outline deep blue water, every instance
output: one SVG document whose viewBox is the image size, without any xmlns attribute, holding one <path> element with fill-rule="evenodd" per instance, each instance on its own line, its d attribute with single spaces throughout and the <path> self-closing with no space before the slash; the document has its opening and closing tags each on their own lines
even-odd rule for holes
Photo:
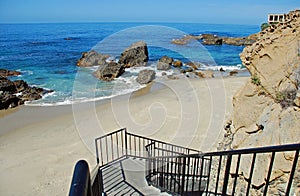
<svg viewBox="0 0 300 196">
<path fill-rule="evenodd" d="M 219 65 L 226 66 L 235 66 L 241 63 L 239 58 L 239 54 L 244 47 L 238 46 L 230 46 L 226 45 L 218 46 L 199 46 L 199 43 L 189 46 L 176 46 L 169 43 L 172 39 L 181 37 L 184 34 L 190 34 L 213 33 L 222 36 L 246 36 L 259 31 L 259 26 L 239 25 L 192 24 L 192 23 L 179 24 L 175 23 L 160 23 L 158 24 L 150 23 L 67 23 L 65 24 L 61 23 L 57 24 L 0 24 L 0 68 L 15 70 L 19 70 L 23 74 L 17 78 L 26 80 L 29 84 L 54 90 L 55 93 L 36 103 L 42 103 L 71 102 L 72 97 L 79 100 L 89 98 L 109 96 L 117 92 L 122 93 L 139 88 L 140 86 L 134 82 L 134 76 L 138 70 L 128 70 L 121 79 L 110 83 L 99 81 L 91 76 L 93 69 L 80 68 L 76 67 L 76 62 L 81 56 L 82 52 L 91 50 L 93 48 L 101 52 L 108 53 L 116 57 L 128 46 L 136 40 L 144 39 L 147 43 L 149 47 L 150 61 L 154 63 L 163 55 L 167 55 L 184 61 L 191 60 L 197 60 L 211 66 Z M 122 83 L 121 89 L 116 88 L 116 83 Z M 148 26 L 144 28 L 143 25 L 158 25 L 161 27 L 153 26 Z M 63 38 L 71 38 L 71 40 L 66 40 Z"/>
</svg>

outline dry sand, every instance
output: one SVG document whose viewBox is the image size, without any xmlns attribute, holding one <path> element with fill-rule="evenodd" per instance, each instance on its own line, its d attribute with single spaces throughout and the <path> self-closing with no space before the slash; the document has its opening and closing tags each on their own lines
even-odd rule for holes
<svg viewBox="0 0 300 196">
<path fill-rule="evenodd" d="M 166 81 L 157 82 L 153 86 L 135 93 L 117 97 L 109 100 L 62 106 L 43 107 L 33 106 L 24 106 L 12 112 L 8 111 L 0 112 L 0 195 L 68 195 L 74 165 L 78 159 L 84 159 L 89 162 L 91 169 L 96 166 L 94 146 L 94 138 L 117 129 L 125 127 L 131 132 L 153 138 L 206 151 L 216 148 L 218 134 L 223 134 L 222 129 L 225 120 L 229 117 L 232 107 L 232 96 L 246 81 L 248 77 L 236 77 L 234 78 L 201 80 L 197 79 Z"/>
</svg>

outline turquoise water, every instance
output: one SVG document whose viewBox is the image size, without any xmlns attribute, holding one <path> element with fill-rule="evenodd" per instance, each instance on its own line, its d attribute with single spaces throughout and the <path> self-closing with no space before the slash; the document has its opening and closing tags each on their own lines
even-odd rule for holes
<svg viewBox="0 0 300 196">
<path fill-rule="evenodd" d="M 226 45 L 218 46 L 202 46 L 199 42 L 190 44 L 186 46 L 176 46 L 170 43 L 171 39 L 179 38 L 185 34 L 190 34 L 213 33 L 222 36 L 230 36 L 235 37 L 248 35 L 259 31 L 259 26 L 239 25 L 192 24 L 192 23 L 181 24 L 173 23 L 146 24 L 142 23 L 73 23 L 65 24 L 62 23 L 58 24 L 0 24 L 0 68 L 22 71 L 22 75 L 16 78 L 25 80 L 31 85 L 33 85 L 54 90 L 53 93 L 38 101 L 30 104 L 49 105 L 62 104 L 93 99 L 100 99 L 132 91 L 142 87 L 134 81 L 140 68 L 127 70 L 125 74 L 120 78 L 113 82 L 102 82 L 90 75 L 97 68 L 78 68 L 75 63 L 81 56 L 82 52 L 95 49 L 101 52 L 111 54 L 116 59 L 124 49 L 132 43 L 141 39 L 146 41 L 149 47 L 150 62 L 149 64 L 150 68 L 155 69 L 155 63 L 162 55 L 167 55 L 180 60 L 186 61 L 193 60 L 198 61 L 208 66 L 219 66 L 240 68 L 240 63 L 239 54 L 243 48 L 242 46 L 230 46 Z M 71 38 L 69 41 L 64 38 Z"/>
</svg>

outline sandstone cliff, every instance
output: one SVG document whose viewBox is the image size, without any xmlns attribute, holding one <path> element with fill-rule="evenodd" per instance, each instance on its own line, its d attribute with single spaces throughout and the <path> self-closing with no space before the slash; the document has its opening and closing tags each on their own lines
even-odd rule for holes
<svg viewBox="0 0 300 196">
<path fill-rule="evenodd" d="M 234 110 L 231 118 L 226 127 L 226 132 L 219 147 L 219 150 L 255 147 L 296 143 L 300 143 L 300 15 L 299 11 L 289 12 L 286 23 L 280 24 L 276 24 L 271 26 L 259 33 L 257 41 L 244 49 L 240 56 L 243 63 L 251 73 L 251 77 L 244 87 L 237 92 L 233 99 Z M 280 156 L 276 156 L 276 163 L 271 177 L 274 181 L 273 190 L 269 193 L 280 195 L 284 189 L 288 175 L 287 170 L 291 164 L 291 155 L 283 152 Z M 264 182 L 265 171 L 262 168 L 260 177 L 256 177 L 253 181 L 253 185 L 261 188 Z M 257 161 L 259 166 L 264 164 L 268 164 L 265 157 L 259 157 Z M 249 168 L 245 168 L 241 167 L 241 175 L 247 178 Z M 295 177 L 298 188 L 300 184 L 300 172 L 298 168 Z M 254 194 L 260 194 L 259 191 Z"/>
</svg>

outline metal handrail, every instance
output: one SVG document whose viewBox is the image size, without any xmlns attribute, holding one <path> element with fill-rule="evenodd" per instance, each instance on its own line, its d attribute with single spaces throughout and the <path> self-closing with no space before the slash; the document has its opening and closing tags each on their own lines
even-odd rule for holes
<svg viewBox="0 0 300 196">
<path fill-rule="evenodd" d="M 89 167 L 86 161 L 82 160 L 81 160 L 77 162 L 75 167 L 73 176 L 70 189 L 69 196 L 92 196 L 91 180 L 90 175 Z"/>
<path fill-rule="evenodd" d="M 299 158 L 300 143 L 254 148 L 212 152 L 203 153 L 199 151 L 134 134 L 128 133 L 126 129 L 121 129 L 95 139 L 97 162 L 98 163 L 95 174 L 91 177 L 87 163 L 82 160 L 76 164 L 72 181 L 69 196 L 75 196 L 82 195 L 87 196 L 100 195 L 104 193 L 103 186 L 102 170 L 105 166 L 121 159 L 129 157 L 136 157 L 146 159 L 146 179 L 148 183 L 169 193 L 182 195 L 197 194 L 234 195 L 237 188 L 239 172 L 242 164 L 249 168 L 249 175 L 247 179 L 246 195 L 249 195 L 255 173 L 254 169 L 256 165 L 259 154 L 269 154 L 270 157 L 264 184 L 263 195 L 267 195 L 272 175 L 274 162 L 276 162 L 276 154 L 282 152 L 294 152 L 294 157 L 292 161 L 287 184 L 285 194 L 289 195 L 291 191 L 295 173 Z M 242 162 L 245 157 L 251 160 Z"/>
<path fill-rule="evenodd" d="M 265 179 L 263 195 L 267 195 L 274 163 L 276 154 L 282 152 L 294 152 L 294 156 L 286 188 L 285 194 L 288 196 L 291 190 L 295 172 L 298 161 L 300 147 L 300 143 L 297 144 L 289 144 L 278 146 L 273 146 L 254 148 L 234 150 L 213 152 L 193 154 L 189 154 L 170 156 L 152 156 L 156 153 L 150 152 L 148 154 L 149 156 L 147 168 L 148 173 L 147 177 L 148 183 L 164 190 L 173 189 L 169 191 L 172 193 L 183 195 L 189 194 L 190 191 L 194 191 L 194 182 L 198 180 L 200 184 L 198 191 L 205 193 L 206 195 L 212 193 L 216 195 L 218 194 L 223 195 L 234 195 L 236 190 L 237 178 L 241 164 L 241 160 L 245 155 L 252 159 L 248 161 L 250 170 L 249 174 L 249 178 L 247 181 L 246 195 L 250 194 L 251 183 L 254 175 L 255 175 L 254 170 L 256 163 L 257 155 L 267 153 L 271 155 L 269 162 L 269 165 Z M 183 179 L 175 190 L 174 186 L 176 185 L 164 184 L 164 178 L 165 178 L 176 173 L 178 179 Z M 200 190 L 202 180 L 205 175 L 206 179 L 206 186 L 205 190 Z M 208 168 L 208 173 L 204 174 L 203 171 L 203 167 Z M 232 168 L 234 156 L 236 159 L 235 168 Z M 162 150 L 164 149 L 148 148 L 148 150 Z M 233 182 L 229 187 L 230 177 Z M 198 172 L 199 166 L 202 168 L 199 174 Z M 187 179 L 192 177 L 192 182 Z M 204 159 L 205 161 L 206 166 L 203 166 Z M 235 173 L 233 173 L 231 169 L 234 169 Z M 201 164 L 199 165 L 199 160 L 201 160 Z M 173 166 L 175 161 L 175 167 Z M 213 161 L 216 164 L 212 164 Z M 230 190 L 228 189 L 232 186 Z"/>
</svg>

